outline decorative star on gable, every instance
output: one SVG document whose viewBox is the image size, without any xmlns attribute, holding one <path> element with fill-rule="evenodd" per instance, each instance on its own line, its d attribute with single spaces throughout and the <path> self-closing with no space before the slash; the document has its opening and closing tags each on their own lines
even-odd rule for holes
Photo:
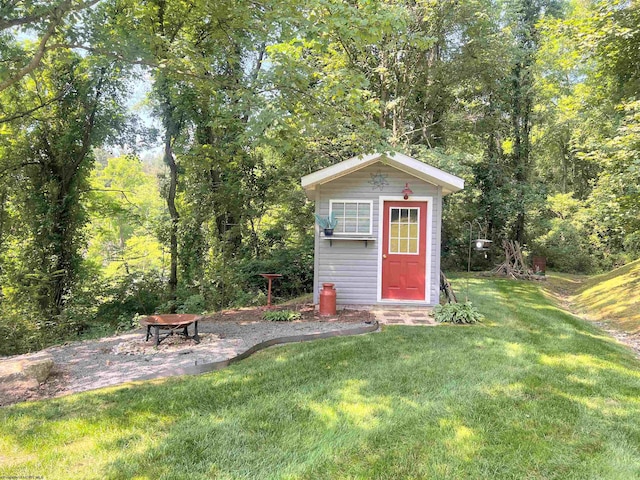
<svg viewBox="0 0 640 480">
<path fill-rule="evenodd" d="M 380 189 L 378 190 L 383 191 L 384 187 L 389 184 L 387 181 L 387 175 L 382 174 L 379 169 L 375 174 L 371 174 L 371 180 L 367 183 L 369 183 L 373 186 L 373 190 Z"/>
</svg>

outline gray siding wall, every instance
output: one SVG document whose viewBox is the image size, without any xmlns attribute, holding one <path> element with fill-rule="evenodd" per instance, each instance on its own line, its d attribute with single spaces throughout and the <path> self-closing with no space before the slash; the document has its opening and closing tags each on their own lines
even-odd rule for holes
<svg viewBox="0 0 640 480">
<path fill-rule="evenodd" d="M 316 195 L 315 212 L 326 217 L 329 213 L 329 203 L 331 199 L 373 200 L 372 236 L 377 240 L 368 242 L 368 246 L 362 241 L 334 240 L 331 247 L 329 241 L 320 236 L 320 230 L 316 223 L 314 289 L 314 303 L 318 302 L 320 289 L 323 282 L 333 282 L 337 291 L 337 304 L 342 305 L 358 304 L 365 305 L 376 305 L 378 295 L 377 288 L 378 260 L 379 196 L 399 196 L 408 181 L 414 196 L 433 196 L 432 216 L 428 221 L 432 222 L 430 244 L 431 242 L 431 278 L 427 279 L 429 295 L 425 304 L 434 305 L 438 303 L 439 295 L 440 249 L 440 237 L 442 205 L 441 188 L 418 179 L 397 169 L 379 162 L 318 187 Z M 379 172 L 386 176 L 387 185 L 381 191 L 370 183 L 372 176 Z"/>
</svg>

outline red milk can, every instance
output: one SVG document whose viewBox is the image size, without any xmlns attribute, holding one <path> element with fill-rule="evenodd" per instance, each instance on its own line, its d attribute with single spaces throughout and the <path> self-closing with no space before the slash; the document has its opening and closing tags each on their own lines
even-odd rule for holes
<svg viewBox="0 0 640 480">
<path fill-rule="evenodd" d="M 336 291 L 333 283 L 322 283 L 323 288 L 320 292 L 319 313 L 321 316 L 336 315 Z"/>
</svg>

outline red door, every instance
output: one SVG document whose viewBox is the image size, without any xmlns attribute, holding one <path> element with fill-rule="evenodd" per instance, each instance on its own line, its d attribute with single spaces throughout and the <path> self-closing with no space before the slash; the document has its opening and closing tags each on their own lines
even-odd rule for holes
<svg viewBox="0 0 640 480">
<path fill-rule="evenodd" d="M 397 201 L 384 201 L 383 214 L 382 270 L 382 299 L 409 300 L 425 300 L 427 207 L 426 202 Z"/>
</svg>

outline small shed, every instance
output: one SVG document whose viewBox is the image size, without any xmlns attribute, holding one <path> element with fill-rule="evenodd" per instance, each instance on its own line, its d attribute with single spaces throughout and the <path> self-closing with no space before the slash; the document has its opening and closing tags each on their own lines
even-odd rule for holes
<svg viewBox="0 0 640 480">
<path fill-rule="evenodd" d="M 314 303 L 318 303 L 320 286 L 326 282 L 335 283 L 338 306 L 389 304 L 423 306 L 436 305 L 439 300 L 442 200 L 443 196 L 463 189 L 464 181 L 460 178 L 408 156 L 397 153 L 378 153 L 352 158 L 302 177 L 302 185 L 308 198 L 315 202 L 315 212 L 322 216 L 330 216 L 332 211 L 338 221 L 332 236 L 326 236 L 316 223 L 315 234 L 314 283 Z"/>
</svg>

